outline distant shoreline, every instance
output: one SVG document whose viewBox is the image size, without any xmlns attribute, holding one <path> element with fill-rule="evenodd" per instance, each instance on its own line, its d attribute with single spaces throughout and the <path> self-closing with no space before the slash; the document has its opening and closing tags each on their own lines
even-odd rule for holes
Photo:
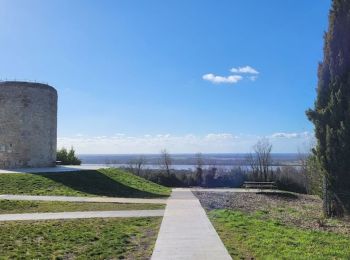
<svg viewBox="0 0 350 260">
<path fill-rule="evenodd" d="M 217 167 L 215 168 L 226 170 L 230 170 L 236 168 L 243 168 L 243 170 L 249 169 L 251 167 L 248 165 L 203 165 L 202 168 L 204 169 L 208 169 L 212 167 Z M 89 164 L 83 163 L 82 166 L 97 166 L 106 167 L 111 166 L 109 167 L 123 168 L 127 168 L 132 166 L 129 164 Z M 173 164 L 170 169 L 177 170 L 189 170 L 193 171 L 198 167 L 195 165 L 189 165 Z M 141 167 L 144 169 L 156 170 L 161 169 L 161 165 L 149 164 L 145 164 Z M 275 169 L 279 167 L 283 168 L 284 167 L 294 167 L 298 168 L 302 166 L 300 165 L 271 165 L 272 169 Z"/>
<path fill-rule="evenodd" d="M 82 160 L 82 164 L 93 164 L 110 165 L 127 166 L 136 161 L 141 157 L 143 158 L 143 165 L 146 167 L 157 168 L 160 158 L 160 154 L 148 154 L 144 155 L 134 154 L 129 155 L 113 154 L 106 155 L 100 154 L 81 154 L 77 156 Z M 249 163 L 247 163 L 247 154 L 235 154 L 201 154 L 202 164 L 206 167 L 212 166 L 228 168 L 229 167 L 249 167 Z M 273 153 L 271 157 L 272 162 L 271 166 L 275 167 L 282 166 L 300 166 L 300 154 L 295 153 L 291 154 Z M 171 154 L 172 161 L 172 165 L 182 169 L 195 167 L 197 164 L 197 159 L 196 154 Z"/>
</svg>

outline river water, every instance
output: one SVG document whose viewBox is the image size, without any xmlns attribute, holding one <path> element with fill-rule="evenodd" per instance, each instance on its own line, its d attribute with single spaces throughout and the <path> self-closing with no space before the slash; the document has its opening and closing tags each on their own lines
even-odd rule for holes
<svg viewBox="0 0 350 260">
<path fill-rule="evenodd" d="M 229 170 L 240 167 L 244 170 L 249 170 L 251 167 L 248 165 L 215 165 L 217 166 L 209 165 L 203 165 L 203 168 L 206 169 L 213 167 L 224 170 Z M 171 165 L 171 169 L 178 170 L 189 170 L 193 171 L 196 169 L 196 165 L 189 165 L 185 164 L 187 165 Z M 128 164 L 81 164 L 84 165 L 91 165 L 96 166 L 106 167 L 126 168 L 131 166 Z M 142 169 L 161 169 L 161 166 L 158 164 L 145 164 Z M 298 169 L 302 166 L 298 165 L 281 165 L 279 166 L 272 166 L 270 167 L 274 170 L 279 167 L 283 168 L 284 167 L 295 167 Z"/>
</svg>

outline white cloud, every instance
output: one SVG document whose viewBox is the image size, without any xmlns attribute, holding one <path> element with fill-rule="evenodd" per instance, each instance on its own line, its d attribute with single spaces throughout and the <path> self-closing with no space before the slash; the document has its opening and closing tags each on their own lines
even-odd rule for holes
<svg viewBox="0 0 350 260">
<path fill-rule="evenodd" d="M 233 84 L 237 83 L 245 78 L 249 79 L 251 81 L 255 81 L 258 77 L 259 72 L 257 70 L 250 66 L 247 66 L 243 67 L 233 68 L 229 71 L 235 75 L 224 76 L 221 76 L 215 75 L 212 73 L 206 74 L 202 76 L 202 79 L 205 80 L 209 81 L 212 83 L 217 84 L 224 83 Z M 248 75 L 244 77 L 244 75 L 237 75 L 239 74 L 248 74 Z"/>
<path fill-rule="evenodd" d="M 167 148 L 172 153 L 193 153 L 197 152 L 210 153 L 239 153 L 250 152 L 253 145 L 264 136 L 254 135 L 236 135 L 229 133 L 209 133 L 205 135 L 196 135 L 192 134 L 178 135 L 167 134 L 131 136 L 123 134 L 118 134 L 111 136 L 100 136 L 74 135 L 71 137 L 58 137 L 58 147 L 74 147 L 79 154 L 117 154 L 140 153 L 159 153 L 161 149 Z M 300 147 L 314 138 L 312 134 L 308 132 L 294 133 L 289 133 L 279 132 L 266 136 L 273 145 L 273 152 L 297 152 Z"/>
<path fill-rule="evenodd" d="M 217 76 L 211 73 L 210 73 L 202 76 L 203 79 L 209 81 L 213 83 L 219 84 L 222 83 L 226 83 L 233 84 L 238 82 L 243 79 L 243 77 L 239 75 L 231 75 L 226 77 L 222 76 Z"/>
<path fill-rule="evenodd" d="M 308 132 L 294 133 L 276 132 L 278 133 L 274 133 L 269 137 L 274 138 L 285 138 L 289 139 L 296 138 L 302 138 L 309 137 L 312 135 Z"/>
<path fill-rule="evenodd" d="M 245 66 L 244 67 L 232 68 L 230 71 L 233 73 L 252 74 L 259 74 L 259 72 L 257 70 L 250 66 Z"/>
</svg>

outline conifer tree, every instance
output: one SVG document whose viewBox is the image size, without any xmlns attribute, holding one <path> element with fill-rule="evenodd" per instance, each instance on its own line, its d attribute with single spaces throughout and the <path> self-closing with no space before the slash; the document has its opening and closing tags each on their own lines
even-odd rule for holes
<svg viewBox="0 0 350 260">
<path fill-rule="evenodd" d="M 350 199 L 349 195 L 350 191 L 350 0 L 333 0 L 331 9 L 329 15 L 329 27 L 324 37 L 324 53 L 323 62 L 319 63 L 318 74 L 318 79 L 317 96 L 314 109 L 307 111 L 307 116 L 315 124 L 315 133 L 317 140 L 317 147 L 313 150 L 325 172 L 323 192 L 324 206 L 324 213 L 328 216 L 337 215 L 341 215 L 344 210 L 349 210 Z"/>
</svg>

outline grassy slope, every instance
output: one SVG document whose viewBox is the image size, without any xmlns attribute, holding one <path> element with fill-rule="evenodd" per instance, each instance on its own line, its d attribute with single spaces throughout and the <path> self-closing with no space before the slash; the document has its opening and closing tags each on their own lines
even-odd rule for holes
<svg viewBox="0 0 350 260">
<path fill-rule="evenodd" d="M 311 231 L 282 225 L 275 221 L 265 219 L 258 213 L 250 215 L 236 211 L 228 210 L 214 210 L 209 212 L 209 216 L 220 236 L 233 258 L 245 258 L 254 257 L 257 259 L 350 259 L 350 238 L 349 236 L 326 232 L 316 231 Z"/>
<path fill-rule="evenodd" d="M 142 178 L 118 169 L 102 169 L 98 170 L 84 171 L 77 172 L 22 174 L 0 174 L 0 194 L 19 194 L 42 195 L 56 195 L 79 196 L 100 196 L 123 197 L 138 197 L 142 198 L 163 197 L 169 196 L 170 189 L 146 180 Z"/>
<path fill-rule="evenodd" d="M 24 213 L 43 212 L 61 212 L 84 211 L 100 211 L 123 210 L 145 210 L 164 209 L 166 205 L 160 204 L 134 204 L 112 203 L 90 203 L 68 202 L 46 201 L 22 201 L 4 200 L 0 200 L 0 214 Z"/>
<path fill-rule="evenodd" d="M 128 219 L 97 219 L 75 220 L 42 221 L 32 222 L 8 222 L 0 223 L 0 259 L 34 259 L 149 259 L 153 249 L 160 224 L 162 218 L 130 218 Z"/>
</svg>

